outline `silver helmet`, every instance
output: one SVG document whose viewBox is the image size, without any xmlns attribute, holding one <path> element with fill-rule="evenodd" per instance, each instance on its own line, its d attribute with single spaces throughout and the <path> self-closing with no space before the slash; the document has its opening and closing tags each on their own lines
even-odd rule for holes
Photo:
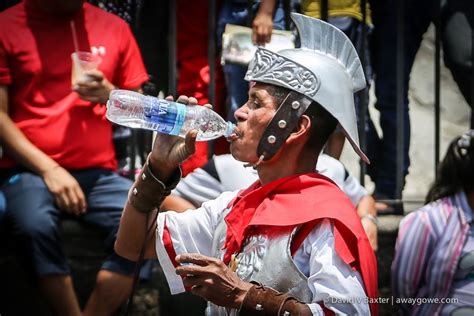
<svg viewBox="0 0 474 316">
<path fill-rule="evenodd" d="M 323 21 L 292 12 L 291 16 L 298 30 L 301 46 L 300 48 L 282 50 L 276 53 L 263 48 L 258 49 L 249 65 L 245 78 L 248 81 L 257 81 L 284 87 L 300 93 L 318 103 L 337 119 L 351 145 L 364 162 L 370 162 L 360 148 L 357 125 L 357 121 L 354 103 L 354 93 L 366 87 L 366 82 L 362 66 L 356 50 L 348 37 L 341 31 L 335 27 Z"/>
</svg>

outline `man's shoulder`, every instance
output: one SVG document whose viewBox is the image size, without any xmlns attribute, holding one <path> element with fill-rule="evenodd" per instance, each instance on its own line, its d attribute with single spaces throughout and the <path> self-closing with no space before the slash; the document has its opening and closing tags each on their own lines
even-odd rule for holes
<svg viewBox="0 0 474 316">
<path fill-rule="evenodd" d="M 354 207 L 349 198 L 333 180 L 325 175 L 316 173 L 306 174 L 306 177 L 311 180 L 305 189 L 298 191 L 302 196 L 301 198 L 305 200 L 307 205 L 311 205 L 314 207 L 328 207 L 332 208 L 337 205 L 337 209 L 344 209 L 352 211 Z"/>
<path fill-rule="evenodd" d="M 252 168 L 248 168 L 244 167 L 244 163 L 236 160 L 229 154 L 224 155 L 219 155 L 213 157 L 214 166 L 224 189 L 231 191 L 246 188 L 256 181 L 258 179 L 258 175 L 256 171 Z"/>
<path fill-rule="evenodd" d="M 308 185 L 309 192 L 314 190 L 319 191 L 328 191 L 336 193 L 334 194 L 338 194 L 340 193 L 344 194 L 336 181 L 326 174 L 322 172 L 318 173 L 319 172 L 314 172 L 303 175 L 308 179 L 311 179 L 311 181 L 307 183 L 313 185 Z"/>
<path fill-rule="evenodd" d="M 230 203 L 231 201 L 235 199 L 239 192 L 239 190 L 234 190 L 236 191 L 227 191 L 223 192 L 218 196 L 214 199 L 203 203 L 202 206 L 209 208 L 212 208 L 221 211 L 225 211 Z"/>
<path fill-rule="evenodd" d="M 0 29 L 8 29 L 13 26 L 14 26 L 14 22 L 16 22 L 25 17 L 25 14 L 24 3 L 22 2 L 9 8 L 1 12 L 0 13 L 0 23 L 1 27 Z"/>
<path fill-rule="evenodd" d="M 316 167 L 317 171 L 333 180 L 337 184 L 342 187 L 346 175 L 345 173 L 346 171 L 344 165 L 338 160 L 326 154 L 321 154 L 318 159 Z"/>
<path fill-rule="evenodd" d="M 415 223 L 415 225 L 424 227 L 431 230 L 435 229 L 441 232 L 443 227 L 446 223 L 452 212 L 455 211 L 456 207 L 453 203 L 453 196 L 448 196 L 431 202 L 412 212 L 405 216 L 400 223 L 400 227 L 407 225 L 414 225 L 411 223 Z"/>
</svg>

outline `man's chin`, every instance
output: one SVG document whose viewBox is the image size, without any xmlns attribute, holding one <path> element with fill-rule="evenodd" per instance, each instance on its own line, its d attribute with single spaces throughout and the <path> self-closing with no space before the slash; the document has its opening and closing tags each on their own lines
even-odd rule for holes
<svg viewBox="0 0 474 316">
<path fill-rule="evenodd" d="M 235 159 L 237 159 L 236 156 L 237 154 L 238 156 L 238 149 L 235 143 L 236 142 L 230 142 L 229 148 L 230 152 Z"/>
<path fill-rule="evenodd" d="M 230 152 L 233 158 L 237 160 L 242 162 L 246 162 L 245 159 L 245 152 L 242 152 L 242 150 L 238 148 L 238 147 L 235 143 L 231 143 L 230 146 Z"/>
<path fill-rule="evenodd" d="M 246 152 L 240 150 L 231 144 L 230 148 L 230 152 L 233 158 L 238 161 L 245 163 L 256 163 L 258 159 L 257 159 L 254 157 L 249 157 L 249 156 L 248 152 L 244 151 Z"/>
</svg>

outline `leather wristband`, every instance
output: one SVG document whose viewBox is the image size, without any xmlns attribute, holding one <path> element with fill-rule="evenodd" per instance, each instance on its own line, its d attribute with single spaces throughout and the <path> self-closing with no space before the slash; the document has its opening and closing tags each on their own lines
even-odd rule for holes
<svg viewBox="0 0 474 316">
<path fill-rule="evenodd" d="M 160 207 L 163 201 L 177 185 L 181 178 L 181 171 L 179 167 L 175 170 L 166 184 L 164 183 L 155 176 L 152 171 L 149 164 L 149 157 L 147 160 L 134 184 L 129 191 L 128 200 L 131 205 L 138 211 L 144 213 L 148 213 L 155 209 Z"/>
<path fill-rule="evenodd" d="M 242 315 L 254 316 L 261 315 L 278 315 L 291 316 L 295 315 L 302 316 L 310 316 L 312 313 L 308 305 L 285 293 L 281 293 L 271 288 L 258 284 L 256 284 L 248 291 L 242 303 L 239 314 Z"/>
</svg>

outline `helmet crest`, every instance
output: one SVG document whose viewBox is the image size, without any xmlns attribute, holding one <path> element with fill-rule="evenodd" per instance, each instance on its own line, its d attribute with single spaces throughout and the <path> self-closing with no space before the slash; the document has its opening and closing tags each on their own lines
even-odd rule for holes
<svg viewBox="0 0 474 316">
<path fill-rule="evenodd" d="M 320 105 L 336 118 L 356 153 L 368 164 L 369 160 L 360 148 L 358 134 L 356 113 L 354 103 L 354 93 L 366 87 L 366 82 L 361 63 L 356 51 L 349 38 L 341 31 L 334 26 L 323 21 L 292 12 L 291 16 L 298 30 L 301 44 L 301 48 L 285 49 L 275 53 L 263 48 L 258 49 L 249 65 L 245 80 L 262 82 L 284 87 L 302 94 Z"/>
</svg>

